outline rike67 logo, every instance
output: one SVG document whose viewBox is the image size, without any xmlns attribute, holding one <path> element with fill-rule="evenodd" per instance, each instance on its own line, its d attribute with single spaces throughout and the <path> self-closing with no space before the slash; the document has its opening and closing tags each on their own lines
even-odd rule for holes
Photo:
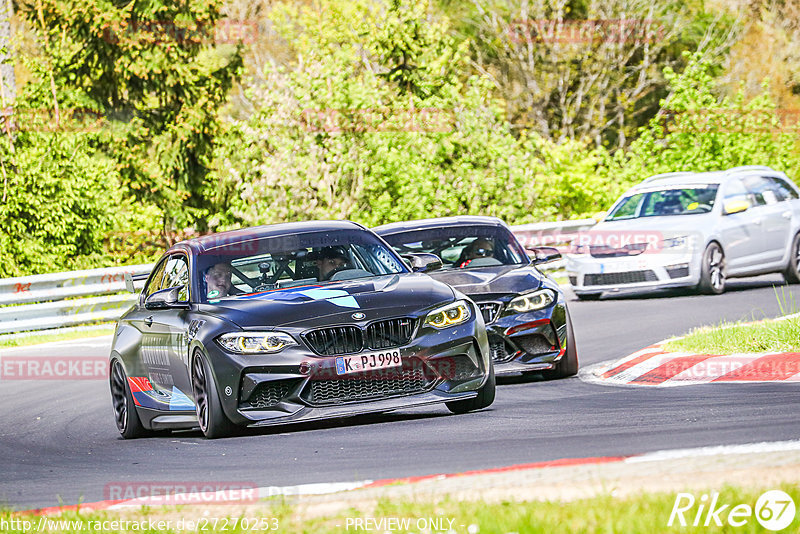
<svg viewBox="0 0 800 534">
<path fill-rule="evenodd" d="M 667 524 L 668 527 L 677 526 L 707 527 L 712 526 L 722 527 L 726 525 L 733 527 L 741 527 L 746 525 L 754 518 L 765 529 L 772 531 L 781 531 L 790 526 L 794 520 L 796 512 L 795 504 L 791 496 L 780 490 L 771 490 L 762 494 L 757 500 L 753 508 L 748 504 L 735 504 L 721 502 L 719 493 L 703 494 L 698 500 L 692 493 L 678 493 Z"/>
</svg>

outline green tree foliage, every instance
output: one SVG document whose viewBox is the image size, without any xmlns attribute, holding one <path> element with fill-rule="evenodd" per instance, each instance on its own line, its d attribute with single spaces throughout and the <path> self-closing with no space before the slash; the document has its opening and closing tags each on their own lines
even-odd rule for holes
<svg viewBox="0 0 800 534">
<path fill-rule="evenodd" d="M 10 145 L 6 137 L 0 143 L 0 153 L 5 171 L 0 210 L 0 276 L 14 276 L 92 266 L 108 259 L 104 256 L 103 245 L 106 235 L 115 228 L 114 208 L 121 203 L 117 173 L 113 162 L 92 148 L 89 135 L 77 133 L 50 133 L 26 132 L 16 137 L 13 155 L 9 154 Z"/>
<path fill-rule="evenodd" d="M 217 108 L 227 99 L 227 93 L 241 66 L 240 46 L 232 43 L 216 44 L 220 1 L 177 2 L 166 0 L 115 2 L 108 0 L 33 0 L 22 5 L 21 14 L 38 33 L 46 71 L 25 88 L 31 106 L 48 109 L 86 107 L 101 113 L 107 120 L 107 126 L 96 142 L 116 162 L 123 186 L 140 201 L 155 204 L 164 214 L 165 232 L 194 223 L 206 205 L 199 193 L 206 175 L 217 129 Z"/>
<path fill-rule="evenodd" d="M 715 96 L 716 84 L 711 74 L 714 66 L 698 54 L 686 54 L 689 63 L 680 75 L 668 68 L 664 71 L 670 86 L 670 95 L 661 102 L 662 111 L 640 133 L 628 152 L 619 152 L 610 164 L 623 182 L 631 183 L 652 174 L 674 171 L 701 171 L 722 170 L 741 165 L 767 165 L 785 172 L 792 177 L 797 177 L 800 170 L 797 141 L 798 127 L 784 125 L 768 91 L 766 81 L 762 93 L 747 102 L 741 90 L 731 98 Z"/>
<path fill-rule="evenodd" d="M 453 40 L 447 19 L 434 17 L 426 2 L 360 0 L 346 3 L 324 0 L 315 8 L 283 3 L 270 14 L 280 35 L 295 47 L 295 64 L 265 68 L 263 83 L 250 89 L 249 96 L 256 113 L 248 120 L 231 126 L 227 143 L 218 150 L 217 187 L 218 217 L 209 223 L 215 228 L 309 218 L 348 218 L 372 225 L 390 221 L 463 214 L 487 214 L 518 222 L 576 210 L 565 205 L 556 207 L 540 205 L 536 195 L 538 179 L 561 171 L 548 166 L 552 163 L 574 173 L 573 167 L 592 168 L 594 154 L 577 162 L 563 150 L 558 158 L 541 153 L 543 147 L 552 148 L 534 135 L 524 143 L 511 134 L 500 104 L 492 98 L 491 86 L 485 78 L 459 76 L 468 68 L 467 43 Z"/>
</svg>

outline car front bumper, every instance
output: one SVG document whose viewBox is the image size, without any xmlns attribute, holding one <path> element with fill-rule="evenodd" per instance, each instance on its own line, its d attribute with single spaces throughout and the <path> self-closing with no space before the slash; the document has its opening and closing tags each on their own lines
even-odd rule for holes
<svg viewBox="0 0 800 534">
<path fill-rule="evenodd" d="M 502 375 L 552 370 L 564 356 L 567 344 L 567 319 L 566 304 L 562 294 L 558 292 L 558 302 L 543 309 L 525 313 L 511 314 L 504 314 L 506 304 L 502 305 L 497 318 L 486 325 L 489 343 L 496 374 Z"/>
<path fill-rule="evenodd" d="M 215 373 L 224 412 L 233 422 L 245 426 L 265 426 L 389 411 L 430 404 L 473 398 L 487 379 L 491 363 L 487 336 L 479 318 L 473 317 L 468 323 L 439 331 L 418 326 L 410 344 L 392 350 L 399 350 L 403 367 L 338 375 L 336 368 L 336 356 L 320 356 L 301 344 L 272 355 L 246 356 L 230 354 L 214 343 L 205 347 Z"/>
<path fill-rule="evenodd" d="M 574 292 L 578 295 L 597 295 L 605 292 L 642 291 L 695 286 L 700 282 L 700 260 L 689 254 L 665 254 L 643 254 L 633 257 L 616 257 L 596 258 L 589 255 L 566 255 L 566 270 Z"/>
</svg>

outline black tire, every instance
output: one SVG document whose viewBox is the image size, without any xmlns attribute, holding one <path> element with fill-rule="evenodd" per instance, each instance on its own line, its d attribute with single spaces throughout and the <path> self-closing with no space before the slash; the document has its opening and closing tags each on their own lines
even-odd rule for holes
<svg viewBox="0 0 800 534">
<path fill-rule="evenodd" d="M 453 414 L 461 414 L 485 408 L 491 405 L 495 399 L 496 387 L 496 382 L 493 365 L 490 360 L 489 375 L 487 380 L 484 384 L 478 391 L 478 396 L 470 399 L 450 402 L 445 403 L 447 407 Z"/>
<path fill-rule="evenodd" d="M 563 358 L 561 359 L 553 370 L 545 372 L 544 375 L 547 378 L 556 379 L 565 378 L 577 374 L 579 369 L 579 365 L 577 349 L 571 318 L 567 314 L 567 344 L 566 351 Z"/>
<path fill-rule="evenodd" d="M 577 294 L 576 292 L 576 295 L 579 300 L 586 301 L 596 301 L 600 299 L 601 295 L 601 293 Z"/>
<path fill-rule="evenodd" d="M 124 368 L 121 362 L 115 359 L 111 363 L 109 379 L 112 401 L 112 406 L 114 413 L 116 425 L 122 437 L 126 439 L 131 439 L 148 436 L 150 433 L 143 425 L 137 413 Z"/>
<path fill-rule="evenodd" d="M 237 430 L 236 425 L 230 421 L 224 413 L 221 404 L 217 387 L 209 365 L 201 354 L 196 353 L 192 361 L 191 377 L 197 415 L 200 427 L 206 438 L 213 439 L 229 436 Z"/>
<path fill-rule="evenodd" d="M 722 294 L 725 290 L 726 277 L 724 252 L 718 243 L 713 242 L 708 245 L 703 254 L 701 266 L 701 277 L 698 285 L 698 289 L 701 293 L 713 295 Z"/>
<path fill-rule="evenodd" d="M 800 283 L 800 233 L 794 236 L 789 254 L 789 260 L 786 268 L 782 273 L 785 279 L 788 284 L 796 284 Z"/>
</svg>

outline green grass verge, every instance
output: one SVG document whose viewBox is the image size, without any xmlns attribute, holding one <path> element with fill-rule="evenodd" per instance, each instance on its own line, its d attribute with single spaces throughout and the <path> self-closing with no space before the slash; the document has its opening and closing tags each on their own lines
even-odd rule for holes
<svg viewBox="0 0 800 534">
<path fill-rule="evenodd" d="M 672 526 L 667 526 L 679 493 L 646 493 L 629 498 L 599 497 L 568 502 L 503 502 L 499 504 L 487 504 L 481 501 L 455 501 L 446 498 L 435 502 L 380 501 L 369 514 L 353 510 L 327 517 L 302 520 L 295 516 L 291 507 L 284 505 L 259 508 L 257 512 L 250 512 L 236 523 L 230 517 L 224 525 L 221 519 L 212 524 L 213 514 L 204 516 L 202 511 L 149 509 L 136 514 L 118 515 L 104 512 L 84 515 L 73 513 L 51 518 L 51 531 L 67 532 L 201 532 L 205 531 L 246 532 L 278 532 L 286 534 L 361 532 L 431 532 L 467 534 L 488 533 L 605 533 L 650 534 L 654 532 L 734 532 L 739 533 L 766 532 L 755 517 L 756 502 L 764 490 L 747 489 L 728 486 L 718 489 L 717 507 L 728 505 L 718 516 L 723 526 L 715 525 L 714 519 L 709 517 L 709 526 L 704 526 L 711 498 L 702 496 L 712 492 L 692 491 L 696 504 L 682 513 L 687 525 L 682 527 L 676 518 Z M 26 526 L 33 532 L 41 519 L 36 516 L 15 516 L 3 511 L 0 515 L 0 532 L 22 532 Z M 752 511 L 749 517 L 739 516 L 738 521 L 747 521 L 741 526 L 731 526 L 728 514 L 736 505 L 748 505 Z M 114 520 L 143 521 L 150 522 L 143 528 L 116 528 L 109 522 Z M 795 503 L 800 503 L 800 490 L 792 484 L 764 489 L 781 489 L 790 495 Z M 254 528 L 250 519 L 243 529 L 244 519 L 264 517 L 264 529 Z M 784 531 L 796 532 L 800 523 L 800 518 L 796 517 Z M 184 521 L 182 531 L 176 526 L 179 519 Z M 11 526 L 10 519 L 18 520 L 16 529 Z M 692 526 L 698 516 L 698 527 Z M 768 513 L 761 508 L 762 517 Z M 156 522 L 169 520 L 170 524 Z"/>
<path fill-rule="evenodd" d="M 800 318 L 795 317 L 781 320 L 769 320 L 753 324 L 733 323 L 722 323 L 715 327 L 702 327 L 693 330 L 683 338 L 671 340 L 664 344 L 664 350 L 678 352 L 690 352 L 708 354 L 725 354 L 755 352 L 795 352 L 800 351 Z"/>
<path fill-rule="evenodd" d="M 7 339 L 0 338 L 0 348 L 35 345 L 48 342 L 61 341 L 110 335 L 114 333 L 115 326 L 112 324 L 106 328 L 94 330 L 65 332 L 46 334 L 34 334 L 29 336 Z"/>
</svg>

